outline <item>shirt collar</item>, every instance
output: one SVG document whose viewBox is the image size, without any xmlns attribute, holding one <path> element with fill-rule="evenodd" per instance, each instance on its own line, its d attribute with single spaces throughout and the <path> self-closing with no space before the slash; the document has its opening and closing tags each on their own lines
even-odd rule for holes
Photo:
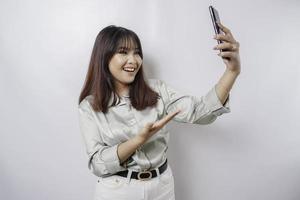
<svg viewBox="0 0 300 200">
<path fill-rule="evenodd" d="M 125 101 L 129 99 L 129 95 L 125 94 L 127 95 L 122 95 L 120 96 L 120 100 L 119 104 L 118 104 L 113 107 L 117 107 L 121 106 L 126 105 L 127 102 Z M 109 102 L 109 104 L 107 105 L 111 105 L 113 103 L 114 95 L 111 95 Z M 118 103 L 118 100 L 117 101 Z"/>
</svg>

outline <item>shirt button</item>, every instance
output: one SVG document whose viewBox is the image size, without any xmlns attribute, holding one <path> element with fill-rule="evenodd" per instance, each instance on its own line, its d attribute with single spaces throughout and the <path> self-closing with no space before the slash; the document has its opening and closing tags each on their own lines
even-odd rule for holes
<svg viewBox="0 0 300 200">
<path fill-rule="evenodd" d="M 129 124 L 132 125 L 133 125 L 137 122 L 136 121 L 135 119 L 131 119 L 130 121 L 129 119 Z"/>
</svg>

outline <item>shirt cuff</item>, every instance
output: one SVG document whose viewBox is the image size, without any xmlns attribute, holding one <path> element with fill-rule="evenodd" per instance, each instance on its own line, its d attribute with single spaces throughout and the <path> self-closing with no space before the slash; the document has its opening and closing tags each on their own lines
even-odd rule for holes
<svg viewBox="0 0 300 200">
<path fill-rule="evenodd" d="M 231 112 L 230 105 L 229 106 L 230 93 L 228 96 L 224 104 L 224 105 L 221 103 L 217 95 L 216 90 L 216 84 L 204 97 L 204 101 L 207 107 L 207 108 L 213 115 L 218 116 L 222 115 L 222 114 Z"/>
<path fill-rule="evenodd" d="M 117 153 L 117 149 L 119 144 L 116 145 L 111 147 L 105 148 L 100 153 L 100 158 L 103 162 L 108 173 L 114 174 L 115 173 L 119 171 L 127 170 L 122 166 L 120 165 L 120 161 Z"/>
</svg>

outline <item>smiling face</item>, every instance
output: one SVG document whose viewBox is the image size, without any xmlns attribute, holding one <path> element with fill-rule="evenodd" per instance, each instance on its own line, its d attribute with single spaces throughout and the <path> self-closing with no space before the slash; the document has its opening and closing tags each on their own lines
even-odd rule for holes
<svg viewBox="0 0 300 200">
<path fill-rule="evenodd" d="M 109 62 L 109 70 L 113 77 L 116 90 L 119 95 L 124 95 L 128 94 L 129 90 L 129 84 L 133 82 L 137 73 L 139 70 L 142 64 L 142 60 L 139 49 L 133 40 L 128 41 L 127 39 L 119 44 L 117 49 L 113 56 Z"/>
</svg>

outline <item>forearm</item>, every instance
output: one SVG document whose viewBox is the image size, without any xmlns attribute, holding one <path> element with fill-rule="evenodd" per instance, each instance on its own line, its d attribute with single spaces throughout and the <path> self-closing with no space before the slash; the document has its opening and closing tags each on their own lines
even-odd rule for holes
<svg viewBox="0 0 300 200">
<path fill-rule="evenodd" d="M 234 72 L 232 72 L 226 69 L 224 73 L 218 82 L 216 86 L 216 91 L 217 95 L 220 100 L 223 105 L 225 101 L 226 100 L 233 85 L 236 79 L 239 74 L 240 73 Z"/>
<path fill-rule="evenodd" d="M 128 159 L 136 150 L 137 149 L 143 144 L 143 142 L 140 138 L 136 137 L 130 139 L 125 142 L 121 143 L 118 147 L 117 153 L 120 161 L 120 163 L 122 163 Z"/>
</svg>

